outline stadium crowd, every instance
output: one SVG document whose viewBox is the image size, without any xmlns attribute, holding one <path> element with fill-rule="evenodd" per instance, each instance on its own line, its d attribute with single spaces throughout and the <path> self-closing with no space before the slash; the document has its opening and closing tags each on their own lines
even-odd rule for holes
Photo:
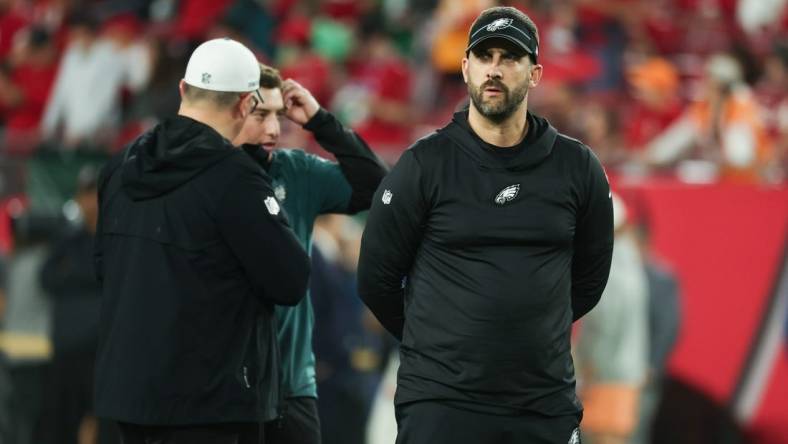
<svg viewBox="0 0 788 444">
<path fill-rule="evenodd" d="M 96 168 L 142 132 L 178 110 L 178 85 L 192 49 L 208 38 L 228 36 L 252 47 L 259 59 L 299 82 L 391 164 L 411 143 L 435 129 L 468 99 L 459 69 L 470 23 L 482 9 L 502 3 L 525 10 L 539 26 L 545 79 L 530 97 L 530 107 L 568 135 L 585 141 L 601 159 L 613 183 L 665 176 L 692 183 L 785 184 L 788 175 L 788 3 L 783 0 L 527 0 L 500 2 L 485 0 L 0 0 L 0 251 L 3 257 L 0 303 L 0 443 L 115 442 L 112 428 L 91 416 L 90 388 L 99 290 L 91 275 L 90 245 L 95 224 Z M 586 336 L 580 327 L 577 359 L 589 437 L 595 443 L 648 443 L 648 414 L 638 418 L 636 402 L 653 415 L 662 370 L 679 327 L 678 290 L 668 268 L 648 256 L 647 218 L 634 207 L 617 223 L 616 242 L 626 246 L 612 267 L 633 268 L 627 282 L 612 281 L 602 300 L 619 301 L 589 319 Z M 315 227 L 312 289 L 319 398 L 324 443 L 394 442 L 391 435 L 380 438 L 376 395 L 389 399 L 391 388 L 381 381 L 388 364 L 396 364 L 393 342 L 356 297 L 355 278 L 362 219 L 327 215 Z M 280 147 L 303 147 L 324 155 L 307 131 L 283 119 Z M 652 307 L 655 292 L 674 300 L 662 314 Z M 631 341 L 611 350 L 610 336 L 626 335 Z M 594 415 L 595 407 L 609 412 L 613 401 L 620 416 Z"/>
</svg>

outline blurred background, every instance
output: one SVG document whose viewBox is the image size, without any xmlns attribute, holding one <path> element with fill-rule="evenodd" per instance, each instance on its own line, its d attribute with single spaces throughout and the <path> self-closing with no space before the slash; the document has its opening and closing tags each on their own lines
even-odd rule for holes
<svg viewBox="0 0 788 444">
<path fill-rule="evenodd" d="M 522 8 L 539 26 L 544 80 L 530 95 L 529 108 L 568 135 L 585 141 L 603 161 L 616 194 L 616 248 L 610 282 L 600 305 L 575 328 L 578 391 L 585 404 L 584 443 L 788 443 L 788 21 L 788 0 L 426 0 L 0 0 L 0 443 L 117 443 L 111 426 L 92 417 L 90 391 L 99 299 L 91 260 L 97 171 L 107 158 L 163 118 L 178 112 L 178 84 L 191 51 L 203 40 L 226 35 L 245 43 L 264 61 L 307 87 L 322 105 L 363 136 L 378 154 L 392 164 L 412 142 L 445 124 L 466 101 L 466 89 L 459 72 L 470 24 L 482 9 L 500 4 Z M 397 360 L 396 347 L 355 295 L 355 273 L 363 218 L 329 216 L 316 223 L 312 288 L 316 318 L 315 343 L 324 443 L 393 443 L 396 432 L 392 405 Z M 284 121 L 280 145 L 328 155 L 300 128 Z"/>
</svg>

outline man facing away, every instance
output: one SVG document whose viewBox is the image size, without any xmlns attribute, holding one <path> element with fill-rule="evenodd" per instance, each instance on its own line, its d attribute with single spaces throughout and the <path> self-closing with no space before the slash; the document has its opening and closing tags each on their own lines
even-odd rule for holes
<svg viewBox="0 0 788 444">
<path fill-rule="evenodd" d="M 316 216 L 329 213 L 353 214 L 369 208 L 373 194 L 388 169 L 356 133 L 346 128 L 331 114 L 321 107 L 309 91 L 292 79 L 282 80 L 278 71 L 265 65 L 260 65 L 260 95 L 263 101 L 248 117 L 234 144 L 242 146 L 271 176 L 276 197 L 282 204 L 300 242 L 307 251 L 311 251 L 312 229 Z M 277 420 L 269 422 L 265 429 L 266 444 L 319 444 L 321 440 L 312 338 L 314 318 L 310 297 L 306 297 L 294 307 L 276 307 L 278 345 L 281 353 L 280 378 L 280 406 Z M 280 131 L 280 120 L 282 116 L 312 132 L 319 144 L 335 156 L 338 162 L 333 162 L 297 149 L 276 149 Z"/>
<path fill-rule="evenodd" d="M 265 172 L 245 153 L 230 143 L 239 133 L 246 117 L 262 102 L 258 95 L 259 67 L 251 50 L 230 39 L 217 39 L 203 43 L 193 52 L 180 85 L 182 101 L 178 115 L 166 120 L 136 140 L 103 170 L 99 183 L 99 217 L 95 258 L 98 277 L 102 282 L 102 303 L 96 376 L 96 415 L 118 421 L 124 443 L 258 443 L 258 422 L 275 409 L 260 402 L 275 388 L 276 357 L 273 304 L 295 305 L 305 294 L 309 271 L 308 257 L 287 223 Z"/>
<path fill-rule="evenodd" d="M 401 341 L 398 385 L 395 400 L 399 443 L 578 443 L 582 408 L 576 396 L 570 341 L 571 324 L 595 306 L 607 282 L 613 246 L 612 211 L 609 188 L 602 166 L 587 145 L 558 133 L 546 120 L 527 111 L 528 91 L 540 82 L 543 67 L 538 64 L 538 33 L 531 19 L 515 8 L 499 7 L 484 10 L 472 25 L 462 71 L 471 99 L 468 109 L 457 113 L 446 127 L 424 138 L 407 151 L 376 191 L 362 243 L 359 271 L 360 296 L 387 329 Z"/>
</svg>

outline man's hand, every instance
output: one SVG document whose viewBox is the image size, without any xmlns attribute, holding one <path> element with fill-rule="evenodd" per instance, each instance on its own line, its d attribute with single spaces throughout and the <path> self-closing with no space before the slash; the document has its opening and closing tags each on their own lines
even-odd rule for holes
<svg viewBox="0 0 788 444">
<path fill-rule="evenodd" d="M 320 105 L 308 90 L 292 79 L 286 79 L 281 86 L 285 106 L 284 113 L 287 118 L 296 123 L 303 126 L 318 112 Z"/>
</svg>

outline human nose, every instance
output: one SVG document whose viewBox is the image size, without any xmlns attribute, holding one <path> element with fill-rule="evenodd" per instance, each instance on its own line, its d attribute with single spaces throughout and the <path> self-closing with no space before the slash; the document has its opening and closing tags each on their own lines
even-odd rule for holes
<svg viewBox="0 0 788 444">
<path fill-rule="evenodd" d="M 500 69 L 500 64 L 501 60 L 499 56 L 495 55 L 492 59 L 487 70 L 487 79 L 498 79 L 502 78 L 502 73 Z"/>
<path fill-rule="evenodd" d="M 280 125 L 278 119 L 274 116 L 266 127 L 266 135 L 271 138 L 277 138 L 280 134 Z"/>
</svg>

